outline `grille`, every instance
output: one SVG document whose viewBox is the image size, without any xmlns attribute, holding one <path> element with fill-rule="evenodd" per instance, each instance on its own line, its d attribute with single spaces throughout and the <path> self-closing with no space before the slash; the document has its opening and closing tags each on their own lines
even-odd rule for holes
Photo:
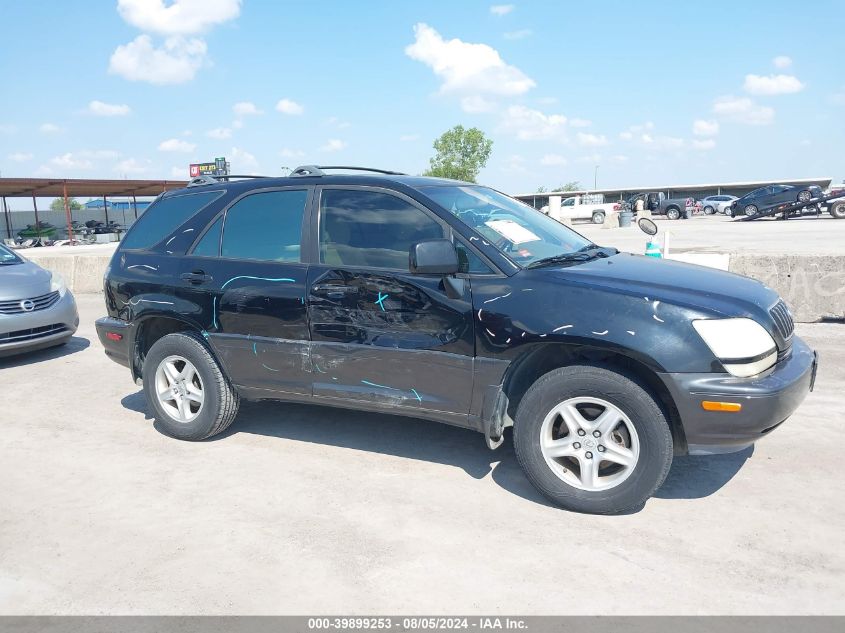
<svg viewBox="0 0 845 633">
<path fill-rule="evenodd" d="M 779 333 L 785 341 L 790 339 L 794 330 L 794 323 L 788 308 L 783 300 L 779 300 L 769 311 L 772 318 Z"/>
<path fill-rule="evenodd" d="M 0 314 L 19 314 L 41 310 L 48 308 L 55 304 L 59 298 L 59 292 L 56 291 L 43 295 L 26 299 L 6 300 L 0 302 Z M 24 310 L 21 304 L 27 301 L 31 301 L 33 305 L 32 310 Z"/>
<path fill-rule="evenodd" d="M 63 332 L 68 329 L 62 324 L 53 324 L 45 326 L 14 331 L 0 335 L 0 345 L 8 343 L 25 341 L 38 339 Z"/>
</svg>

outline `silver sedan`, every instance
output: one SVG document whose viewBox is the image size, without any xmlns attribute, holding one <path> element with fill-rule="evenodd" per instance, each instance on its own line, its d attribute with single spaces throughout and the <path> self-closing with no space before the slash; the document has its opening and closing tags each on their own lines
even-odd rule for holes
<svg viewBox="0 0 845 633">
<path fill-rule="evenodd" d="M 79 321 L 77 309 L 74 299 L 61 276 L 44 269 L 4 246 L 0 244 L 0 357 L 56 346 L 66 343 L 77 329 Z"/>
</svg>

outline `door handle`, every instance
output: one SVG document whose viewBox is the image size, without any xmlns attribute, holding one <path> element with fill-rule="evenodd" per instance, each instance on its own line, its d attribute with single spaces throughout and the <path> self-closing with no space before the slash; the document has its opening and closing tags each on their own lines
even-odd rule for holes
<svg viewBox="0 0 845 633">
<path fill-rule="evenodd" d="M 180 276 L 182 280 L 187 281 L 192 284 L 199 285 L 213 280 L 212 276 L 204 273 L 204 271 L 200 270 L 195 270 L 189 273 L 184 273 Z"/>
<path fill-rule="evenodd" d="M 340 299 L 346 296 L 346 295 L 357 294 L 358 290 L 357 287 L 326 283 L 324 284 L 317 284 L 312 287 L 312 293 L 330 298 L 331 299 Z"/>
</svg>

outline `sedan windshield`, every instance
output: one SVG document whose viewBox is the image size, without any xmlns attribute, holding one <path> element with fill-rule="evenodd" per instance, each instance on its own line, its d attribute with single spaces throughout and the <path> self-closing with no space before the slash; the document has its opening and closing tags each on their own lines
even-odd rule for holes
<svg viewBox="0 0 845 633">
<path fill-rule="evenodd" d="M 23 262 L 16 254 L 6 247 L 0 244 L 0 265 L 15 264 Z"/>
<path fill-rule="evenodd" d="M 588 240 L 565 226 L 531 207 L 487 187 L 468 185 L 422 187 L 421 191 L 506 254 L 511 259 L 522 266 L 527 266 L 542 260 L 583 253 L 594 245 Z"/>
</svg>

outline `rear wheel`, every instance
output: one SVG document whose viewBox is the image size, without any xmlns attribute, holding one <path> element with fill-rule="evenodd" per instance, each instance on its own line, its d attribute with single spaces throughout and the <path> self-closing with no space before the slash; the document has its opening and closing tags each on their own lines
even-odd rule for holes
<svg viewBox="0 0 845 633">
<path fill-rule="evenodd" d="M 714 207 L 710 206 L 705 206 L 703 210 L 706 215 L 712 215 L 716 212 L 715 211 Z"/>
<path fill-rule="evenodd" d="M 798 193 L 797 200 L 799 202 L 805 203 L 807 202 L 812 198 L 811 194 L 808 190 L 804 190 Z"/>
<path fill-rule="evenodd" d="M 517 410 L 514 428 L 514 443 L 518 460 L 530 481 L 544 495 L 556 504 L 568 510 L 601 514 L 620 513 L 640 507 L 663 482 L 671 466 L 673 451 L 672 437 L 665 415 L 649 392 L 631 378 L 603 367 L 582 365 L 557 369 L 541 377 L 523 397 Z"/>
<path fill-rule="evenodd" d="M 845 219 L 845 202 L 837 202 L 829 207 L 829 211 L 832 216 L 837 219 Z"/>
<path fill-rule="evenodd" d="M 239 405 L 239 397 L 226 378 L 203 338 L 193 332 L 180 332 L 166 335 L 153 344 L 144 361 L 143 374 L 144 392 L 151 411 L 164 432 L 176 438 L 188 440 L 202 440 L 222 432 L 234 421 Z"/>
<path fill-rule="evenodd" d="M 592 214 L 592 223 L 597 224 L 603 224 L 605 219 L 605 213 L 601 211 L 597 211 Z"/>
<path fill-rule="evenodd" d="M 669 207 L 666 212 L 667 218 L 671 220 L 676 220 L 680 218 L 680 209 L 673 207 Z"/>
<path fill-rule="evenodd" d="M 756 205 L 751 204 L 751 205 L 746 206 L 744 209 L 744 214 L 748 217 L 752 217 L 758 214 L 758 209 Z"/>
</svg>

